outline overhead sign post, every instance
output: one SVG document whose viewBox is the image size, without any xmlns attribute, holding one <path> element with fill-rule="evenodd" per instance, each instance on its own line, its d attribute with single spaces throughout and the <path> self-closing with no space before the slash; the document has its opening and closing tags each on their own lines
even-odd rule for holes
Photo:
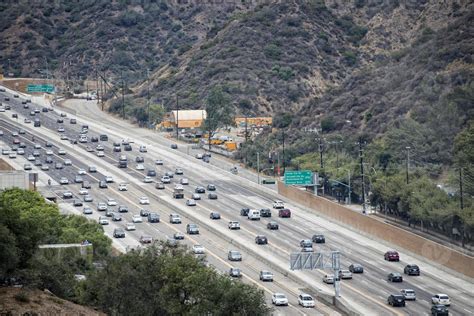
<svg viewBox="0 0 474 316">
<path fill-rule="evenodd" d="M 48 84 L 42 84 L 38 85 L 32 84 L 28 84 L 27 87 L 27 92 L 43 92 L 50 93 L 54 92 L 54 85 Z"/>
<path fill-rule="evenodd" d="M 301 170 L 297 171 L 285 171 L 284 177 L 284 181 L 285 185 L 312 185 L 313 183 L 313 175 L 312 171 L 308 170 Z"/>
</svg>

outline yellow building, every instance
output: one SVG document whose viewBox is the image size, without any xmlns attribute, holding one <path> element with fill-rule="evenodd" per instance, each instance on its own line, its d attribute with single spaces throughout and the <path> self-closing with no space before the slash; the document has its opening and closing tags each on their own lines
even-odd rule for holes
<svg viewBox="0 0 474 316">
<path fill-rule="evenodd" d="M 265 126 L 271 126 L 272 124 L 272 117 L 248 117 L 247 120 L 247 124 L 249 127 L 252 126 L 262 127 Z M 238 127 L 244 127 L 246 118 L 244 117 L 235 117 L 235 122 Z"/>
<path fill-rule="evenodd" d="M 176 111 L 177 110 L 167 113 L 163 121 L 160 126 L 168 128 L 175 128 L 178 123 L 178 128 L 182 129 L 193 128 L 199 128 L 202 124 L 203 120 L 207 118 L 207 114 L 205 110 L 182 110 Z"/>
</svg>

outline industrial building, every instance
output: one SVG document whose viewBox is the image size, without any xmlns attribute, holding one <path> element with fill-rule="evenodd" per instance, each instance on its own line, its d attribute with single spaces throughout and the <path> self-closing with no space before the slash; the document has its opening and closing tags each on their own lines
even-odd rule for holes
<svg viewBox="0 0 474 316">
<path fill-rule="evenodd" d="M 179 129 L 188 129 L 199 128 L 202 124 L 203 120 L 207 118 L 207 114 L 205 110 L 181 110 L 177 111 L 175 110 L 166 114 L 162 123 L 157 127 L 171 128 L 175 128 L 177 125 Z"/>
</svg>

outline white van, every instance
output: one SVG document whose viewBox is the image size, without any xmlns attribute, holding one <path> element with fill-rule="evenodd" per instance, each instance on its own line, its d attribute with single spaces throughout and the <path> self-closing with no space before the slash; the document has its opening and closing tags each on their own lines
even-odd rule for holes
<svg viewBox="0 0 474 316">
<path fill-rule="evenodd" d="M 260 220 L 260 211 L 256 209 L 251 209 L 250 211 L 249 209 L 248 215 L 248 219 L 253 220 Z"/>
</svg>

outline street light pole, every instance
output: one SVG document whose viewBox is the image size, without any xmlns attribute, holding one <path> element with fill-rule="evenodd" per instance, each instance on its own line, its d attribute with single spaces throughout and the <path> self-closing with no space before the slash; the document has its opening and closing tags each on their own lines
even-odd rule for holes
<svg viewBox="0 0 474 316">
<path fill-rule="evenodd" d="M 282 160 L 283 158 L 283 174 L 285 174 L 286 167 L 285 160 L 285 131 L 283 128 L 282 133 L 283 131 L 282 135 L 283 149 L 282 153 L 283 155 Z"/>
<path fill-rule="evenodd" d="M 176 135 L 177 141 L 179 138 L 179 107 L 178 94 L 176 94 Z"/>
<path fill-rule="evenodd" d="M 366 204 L 365 195 L 366 197 L 365 190 L 365 179 L 363 161 L 363 155 L 362 142 L 362 138 L 360 138 L 359 141 L 359 149 L 360 165 L 362 180 L 362 189 L 363 207 L 363 214 L 366 214 Z"/>
<path fill-rule="evenodd" d="M 259 152 L 257 152 L 257 183 L 260 184 L 260 169 L 259 156 Z"/>
<path fill-rule="evenodd" d="M 350 206 L 351 203 L 351 173 L 349 169 L 348 174 L 348 200 Z"/>
<path fill-rule="evenodd" d="M 406 161 L 406 183 L 409 184 L 409 152 L 410 148 L 408 145 L 406 148 L 406 156 L 407 154 Z"/>
</svg>

